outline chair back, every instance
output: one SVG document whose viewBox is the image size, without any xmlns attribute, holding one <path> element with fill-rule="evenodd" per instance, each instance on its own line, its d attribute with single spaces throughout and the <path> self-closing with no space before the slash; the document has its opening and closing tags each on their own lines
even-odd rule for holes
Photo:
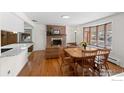
<svg viewBox="0 0 124 93">
<path fill-rule="evenodd" d="M 104 62 L 102 63 L 107 62 L 110 52 L 110 49 L 105 49 L 107 48 L 103 49 L 98 49 L 97 54 L 97 60 L 100 62 Z"/>
<path fill-rule="evenodd" d="M 97 54 L 97 50 L 93 50 L 87 51 L 88 50 L 83 50 L 82 53 L 82 61 L 83 65 L 88 65 L 93 67 L 95 64 L 95 59 Z"/>
</svg>

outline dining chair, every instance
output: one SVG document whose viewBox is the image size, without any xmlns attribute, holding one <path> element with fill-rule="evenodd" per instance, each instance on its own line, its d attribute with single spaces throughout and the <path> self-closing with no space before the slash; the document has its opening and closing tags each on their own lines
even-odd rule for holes
<svg viewBox="0 0 124 93">
<path fill-rule="evenodd" d="M 70 57 L 66 54 L 64 50 L 66 48 L 62 47 L 60 49 L 60 55 L 59 53 L 60 57 L 60 62 L 61 60 L 60 66 L 60 70 L 63 76 L 70 76 L 74 75 L 75 71 L 74 70 L 74 63 L 71 57 Z"/>
<path fill-rule="evenodd" d="M 105 49 L 98 49 L 97 54 L 97 56 L 95 62 L 99 72 L 99 76 L 100 75 L 103 68 L 104 67 L 108 74 L 108 76 L 110 76 L 109 69 L 109 67 L 107 63 L 108 58 L 110 53 L 110 49 L 109 49 L 103 48 Z"/>
<path fill-rule="evenodd" d="M 94 70 L 95 64 L 95 59 L 97 54 L 97 50 L 89 50 L 91 51 L 87 50 L 83 50 L 82 53 L 82 61 L 77 63 L 82 67 L 82 75 L 85 76 L 86 75 L 85 72 L 89 72 L 88 73 L 90 72 L 92 75 L 93 77 L 95 74 L 95 68 Z"/>
<path fill-rule="evenodd" d="M 67 43 L 67 48 L 76 48 L 77 46 L 78 45 L 74 42 L 69 42 L 71 43 Z"/>
<path fill-rule="evenodd" d="M 70 45 L 77 46 L 76 42 L 71 42 L 67 43 L 67 45 Z"/>
</svg>

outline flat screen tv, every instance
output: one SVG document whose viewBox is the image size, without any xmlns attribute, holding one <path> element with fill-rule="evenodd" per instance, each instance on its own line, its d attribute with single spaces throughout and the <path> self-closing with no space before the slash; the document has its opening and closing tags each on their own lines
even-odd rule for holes
<svg viewBox="0 0 124 93">
<path fill-rule="evenodd" d="M 52 34 L 56 35 L 60 34 L 60 31 L 58 30 L 56 30 L 52 32 L 54 33 Z"/>
</svg>

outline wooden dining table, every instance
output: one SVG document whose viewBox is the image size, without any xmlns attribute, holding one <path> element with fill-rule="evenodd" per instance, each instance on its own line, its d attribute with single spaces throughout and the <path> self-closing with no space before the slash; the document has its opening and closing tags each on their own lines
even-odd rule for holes
<svg viewBox="0 0 124 93">
<path fill-rule="evenodd" d="M 83 59 L 81 58 L 83 57 L 82 53 L 84 50 L 87 51 L 92 51 L 97 50 L 97 48 L 93 48 L 87 47 L 86 49 L 78 47 L 74 48 L 66 48 L 64 49 L 65 53 L 66 53 L 72 58 L 74 63 L 75 63 L 74 70 L 75 68 L 75 73 L 73 74 L 77 75 L 77 71 L 76 68 L 77 70 L 76 65 L 77 60 Z"/>
<path fill-rule="evenodd" d="M 83 57 L 82 54 L 83 50 L 86 51 L 92 51 L 97 50 L 97 48 L 93 48 L 87 47 L 86 49 L 78 47 L 76 48 L 67 48 L 63 50 L 67 53 L 67 54 L 73 58 L 82 58 Z"/>
</svg>

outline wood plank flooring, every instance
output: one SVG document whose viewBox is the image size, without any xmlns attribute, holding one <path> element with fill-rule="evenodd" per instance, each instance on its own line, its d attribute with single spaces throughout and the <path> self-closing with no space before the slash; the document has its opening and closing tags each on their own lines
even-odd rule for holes
<svg viewBox="0 0 124 93">
<path fill-rule="evenodd" d="M 45 51 L 34 51 L 36 52 L 32 52 L 32 53 L 29 57 L 29 61 L 22 70 L 19 74 L 18 76 L 62 76 L 62 74 L 60 70 L 60 65 L 61 63 L 59 59 L 45 59 Z M 118 73 L 122 72 L 123 68 L 120 68 L 122 67 L 116 65 L 109 62 L 108 63 L 109 67 L 112 73 Z"/>
</svg>

